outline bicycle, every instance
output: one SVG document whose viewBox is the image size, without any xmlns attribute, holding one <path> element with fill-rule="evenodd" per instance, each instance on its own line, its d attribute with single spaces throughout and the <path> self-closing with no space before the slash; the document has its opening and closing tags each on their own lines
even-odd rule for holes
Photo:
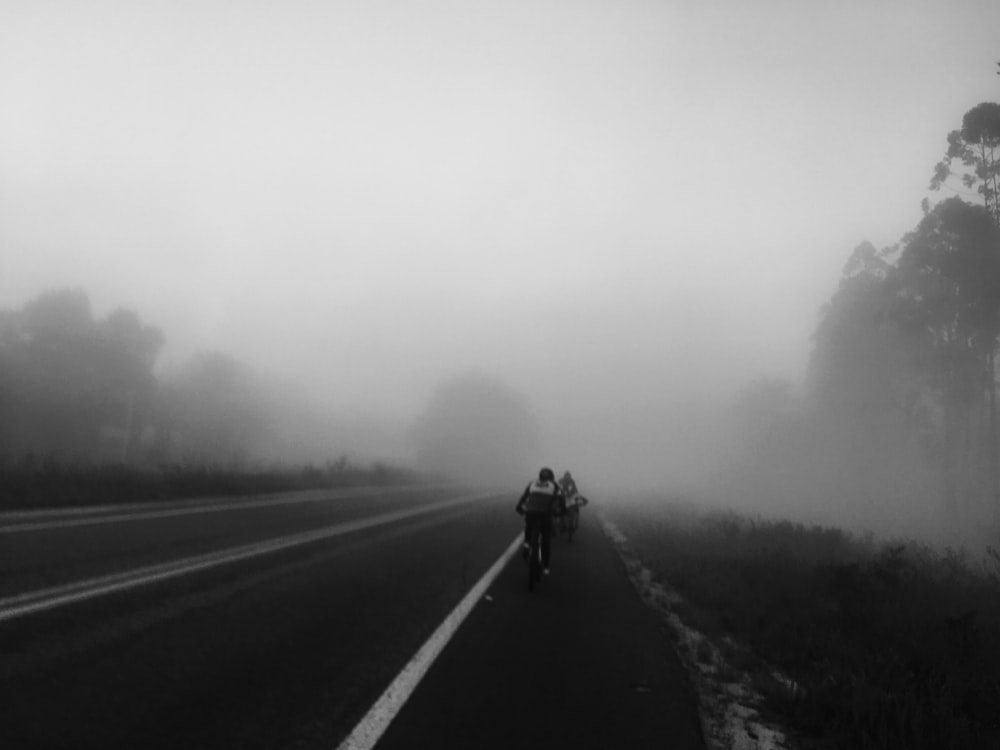
<svg viewBox="0 0 1000 750">
<path fill-rule="evenodd" d="M 541 514 L 522 514 L 525 518 L 525 536 L 527 548 L 527 557 L 529 577 L 529 591 L 533 591 L 535 586 L 542 576 L 543 565 L 542 554 L 542 537 L 544 520 Z"/>
<path fill-rule="evenodd" d="M 579 525 L 579 507 L 574 504 L 567 507 L 567 508 L 564 520 L 564 525 L 567 535 L 567 541 L 572 544 L 573 536 Z"/>
<path fill-rule="evenodd" d="M 566 527 L 568 540 L 571 544 L 574 533 L 579 529 L 579 518 L 581 508 L 588 504 L 589 500 L 581 495 L 575 494 L 571 503 L 567 503 L 566 516 Z"/>
<path fill-rule="evenodd" d="M 528 562 L 529 584 L 529 592 L 533 592 L 536 584 L 540 581 L 542 575 L 541 530 L 539 524 L 531 524 L 528 530 L 528 541 L 529 549 Z"/>
</svg>

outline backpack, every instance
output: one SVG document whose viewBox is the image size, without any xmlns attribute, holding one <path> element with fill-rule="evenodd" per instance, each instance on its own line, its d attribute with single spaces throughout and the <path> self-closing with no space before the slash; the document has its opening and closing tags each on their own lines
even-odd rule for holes
<svg viewBox="0 0 1000 750">
<path fill-rule="evenodd" d="M 543 482 L 536 480 L 529 485 L 528 492 L 528 496 L 524 506 L 525 512 L 549 512 L 553 509 L 556 497 L 557 488 L 555 482 Z"/>
</svg>

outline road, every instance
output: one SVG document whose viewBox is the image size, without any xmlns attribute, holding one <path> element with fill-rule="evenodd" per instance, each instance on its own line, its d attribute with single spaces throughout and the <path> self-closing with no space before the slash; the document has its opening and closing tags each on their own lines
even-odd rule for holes
<svg viewBox="0 0 1000 750">
<path fill-rule="evenodd" d="M 337 748 L 421 647 L 511 543 L 519 530 L 511 496 L 426 488 L 293 494 L 254 501 L 160 505 L 141 511 L 107 508 L 83 514 L 0 516 L 0 723 L 3 748 Z M 575 747 L 702 747 L 693 694 L 654 617 L 641 606 L 608 542 L 587 519 L 572 546 L 560 540 L 554 550 L 553 573 L 534 594 L 528 594 L 522 560 L 506 563 L 381 739 L 376 747 L 562 747 L 564 739 Z"/>
</svg>

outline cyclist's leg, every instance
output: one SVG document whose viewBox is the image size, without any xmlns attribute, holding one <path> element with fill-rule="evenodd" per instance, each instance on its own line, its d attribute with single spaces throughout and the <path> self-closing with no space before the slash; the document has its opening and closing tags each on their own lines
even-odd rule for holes
<svg viewBox="0 0 1000 750">
<path fill-rule="evenodd" d="M 524 543 L 530 546 L 533 536 L 537 537 L 538 533 L 538 513 L 524 513 Z"/>
<path fill-rule="evenodd" d="M 533 590 L 536 581 L 541 575 L 541 564 L 539 560 L 541 531 L 540 522 L 540 514 L 536 513 L 525 513 L 526 526 L 526 530 L 529 540 L 528 565 L 529 583 L 529 590 Z"/>
</svg>

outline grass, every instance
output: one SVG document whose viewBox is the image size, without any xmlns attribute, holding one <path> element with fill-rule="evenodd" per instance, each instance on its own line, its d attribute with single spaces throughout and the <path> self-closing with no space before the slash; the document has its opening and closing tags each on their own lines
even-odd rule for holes
<svg viewBox="0 0 1000 750">
<path fill-rule="evenodd" d="M 751 673 L 768 711 L 780 716 L 803 747 L 861 750 L 977 750 L 1000 747 L 1000 557 L 995 553 L 976 564 L 962 552 L 935 550 L 914 542 L 882 544 L 834 529 L 744 518 L 728 512 L 701 512 L 680 506 L 662 505 L 615 509 L 612 514 L 646 565 L 682 595 L 697 617 L 696 627 L 714 640 L 728 636 L 747 646 L 761 661 Z M 776 678 L 767 665 L 774 667 L 791 682 Z"/>
<path fill-rule="evenodd" d="M 391 485 L 417 482 L 420 478 L 411 471 L 377 463 L 370 466 L 360 466 L 342 460 L 319 467 L 310 465 L 295 467 L 243 468 L 207 465 L 175 465 L 141 469 L 120 465 L 71 465 L 50 461 L 0 464 L 0 511 L 76 507 L 189 498 L 263 494 L 286 491 L 367 485 Z"/>
</svg>

